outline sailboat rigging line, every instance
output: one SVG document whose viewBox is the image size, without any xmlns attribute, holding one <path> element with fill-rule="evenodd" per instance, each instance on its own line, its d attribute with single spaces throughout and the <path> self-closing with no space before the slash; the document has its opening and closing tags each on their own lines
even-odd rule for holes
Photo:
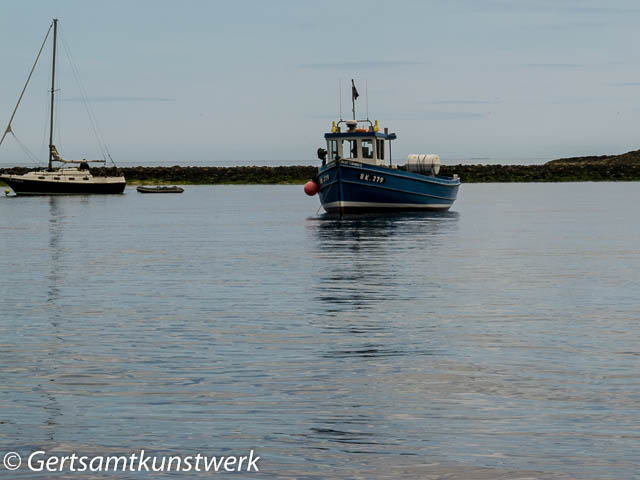
<svg viewBox="0 0 640 480">
<path fill-rule="evenodd" d="M 36 166 L 40 166 L 40 163 L 37 158 L 18 138 L 12 130 L 11 133 L 15 140 L 30 160 L 36 164 Z"/>
<path fill-rule="evenodd" d="M 92 129 L 96 138 L 102 157 L 106 163 L 108 152 L 107 147 L 100 134 L 95 115 L 85 89 L 81 81 L 79 72 L 74 63 L 70 48 L 61 29 L 60 31 L 60 36 L 62 45 L 70 65 L 72 73 L 76 82 L 78 88 L 80 92 L 81 98 L 88 115 Z M 114 163 L 111 158 L 112 163 Z"/>
<path fill-rule="evenodd" d="M 17 103 L 13 111 L 6 129 L 1 138 L 0 139 L 0 146 L 9 131 L 11 131 L 11 125 L 18 108 L 22 99 L 35 68 L 42 52 L 46 43 L 49 34 L 53 26 L 53 22 L 49 28 L 46 34 L 27 79 L 20 95 Z"/>
<path fill-rule="evenodd" d="M 43 102 L 44 107 L 43 126 L 42 136 L 41 141 L 40 148 L 38 152 L 38 158 L 44 158 L 46 153 L 47 158 L 49 149 L 48 146 L 48 141 L 47 137 L 49 125 L 49 110 L 50 106 L 48 102 Z"/>
<path fill-rule="evenodd" d="M 64 130 L 60 127 L 63 123 L 62 119 L 65 118 L 63 110 L 64 106 L 65 105 L 61 105 L 61 95 L 57 95 L 54 100 L 53 115 L 55 119 L 53 123 L 54 128 L 53 133 L 52 132 L 49 138 L 56 139 L 56 143 L 60 145 L 64 145 L 65 143 L 62 133 Z M 63 79 L 61 79 L 59 73 L 56 79 L 56 87 L 67 87 L 64 84 Z M 64 88 L 56 88 L 54 92 L 64 91 Z M 51 139 L 49 142 L 50 146 L 53 143 Z M 51 114 L 51 110 L 49 113 Z"/>
<path fill-rule="evenodd" d="M 118 167 L 117 166 L 113 160 L 109 151 L 107 149 L 107 155 L 109 159 L 110 160 L 114 167 Z M 106 149 L 106 144 L 105 147 Z"/>
</svg>

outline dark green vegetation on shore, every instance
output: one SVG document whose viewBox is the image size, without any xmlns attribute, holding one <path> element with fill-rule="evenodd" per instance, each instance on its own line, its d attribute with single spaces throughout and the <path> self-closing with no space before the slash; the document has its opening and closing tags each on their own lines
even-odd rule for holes
<svg viewBox="0 0 640 480">
<path fill-rule="evenodd" d="M 440 175 L 449 176 L 457 173 L 463 183 L 512 182 L 558 182 L 581 181 L 640 181 L 640 150 L 619 155 L 580 157 L 554 160 L 541 165 L 445 165 L 441 167 Z M 101 168 L 92 169 L 93 175 L 124 175 L 130 184 L 301 184 L 312 178 L 317 171 L 317 166 L 282 166 L 276 167 L 254 166 L 220 167 L 151 167 Z M 5 173 L 23 174 L 31 169 L 22 167 L 0 169 L 0 174 Z"/>
<path fill-rule="evenodd" d="M 547 162 L 547 165 L 573 165 L 577 164 L 590 165 L 640 165 L 640 150 L 635 150 L 623 154 L 615 155 L 594 156 L 578 157 L 565 158 L 554 160 Z"/>
</svg>

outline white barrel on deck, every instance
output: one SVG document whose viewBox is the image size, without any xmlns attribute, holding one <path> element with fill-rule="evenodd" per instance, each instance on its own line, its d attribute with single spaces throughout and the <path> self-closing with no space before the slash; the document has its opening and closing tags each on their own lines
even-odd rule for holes
<svg viewBox="0 0 640 480">
<path fill-rule="evenodd" d="M 409 154 L 407 162 L 407 170 L 409 171 L 421 173 L 429 173 L 435 175 L 439 174 L 440 164 L 440 160 L 438 154 Z"/>
</svg>

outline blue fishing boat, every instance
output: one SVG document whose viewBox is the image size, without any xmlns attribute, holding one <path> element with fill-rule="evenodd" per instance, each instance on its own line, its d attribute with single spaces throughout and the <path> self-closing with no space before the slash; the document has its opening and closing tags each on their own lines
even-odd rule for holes
<svg viewBox="0 0 640 480">
<path fill-rule="evenodd" d="M 404 165 L 393 164 L 391 156 L 391 143 L 397 136 L 386 128 L 381 132 L 377 121 L 355 120 L 355 100 L 359 94 L 352 82 L 353 119 L 334 121 L 330 132 L 325 134 L 326 148 L 318 148 L 318 157 L 322 162 L 317 174 L 305 187 L 305 192 L 310 195 L 319 194 L 321 205 L 327 213 L 348 213 L 398 211 L 447 211 L 455 201 L 460 183 L 458 176 L 449 177 L 439 176 L 440 160 L 437 154 L 411 154 Z"/>
</svg>

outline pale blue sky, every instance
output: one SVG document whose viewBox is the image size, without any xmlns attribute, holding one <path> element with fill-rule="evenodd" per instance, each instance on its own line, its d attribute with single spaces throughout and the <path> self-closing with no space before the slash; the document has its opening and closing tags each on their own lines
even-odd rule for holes
<svg viewBox="0 0 640 480">
<path fill-rule="evenodd" d="M 101 132 L 117 164 L 316 164 L 315 152 L 338 112 L 338 83 L 342 82 L 344 117 L 350 114 L 349 80 L 355 78 L 361 94 L 357 110 L 366 115 L 365 91 L 368 87 L 370 117 L 398 134 L 393 151 L 396 160 L 410 153 L 439 153 L 444 163 L 537 163 L 564 156 L 615 153 L 640 148 L 636 133 L 640 117 L 640 4 L 632 1 L 575 1 L 563 0 L 501 1 L 461 0 L 437 1 L 183 1 L 49 1 L 2 2 L 0 8 L 0 120 L 3 130 L 52 16 L 57 17 L 97 117 Z M 59 149 L 64 157 L 94 157 L 98 151 L 73 79 L 64 54 L 60 55 Z M 48 50 L 13 125 L 17 135 L 34 153 L 45 155 L 46 104 L 50 55 Z M 0 165 L 29 162 L 11 138 L 0 149 Z"/>
</svg>

